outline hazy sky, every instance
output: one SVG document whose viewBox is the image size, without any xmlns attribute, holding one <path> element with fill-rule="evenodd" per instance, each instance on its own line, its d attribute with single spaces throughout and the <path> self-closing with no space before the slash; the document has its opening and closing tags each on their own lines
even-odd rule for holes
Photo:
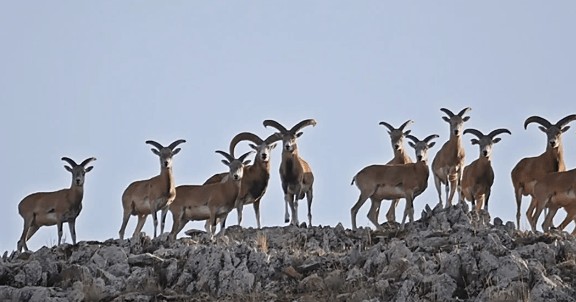
<svg viewBox="0 0 576 302">
<path fill-rule="evenodd" d="M 262 120 L 272 118 L 289 127 L 303 119 L 315 118 L 318 126 L 305 128 L 299 143 L 301 155 L 310 163 L 316 176 L 312 224 L 335 225 L 339 222 L 350 228 L 350 210 L 360 191 L 349 183 L 356 172 L 366 165 L 387 162 L 393 155 L 386 129 L 377 123 L 384 120 L 396 126 L 411 118 L 413 134 L 421 138 L 434 133 L 441 135 L 436 146 L 430 150 L 430 161 L 448 136 L 448 124 L 442 120 L 441 106 L 456 112 L 467 106 L 472 108 L 467 126 L 487 132 L 504 126 L 512 131 L 495 146 L 493 160 L 496 176 L 491 199 L 491 215 L 514 221 L 516 207 L 509 172 L 521 157 L 539 155 L 545 148 L 545 135 L 533 124 L 525 131 L 522 126 L 527 116 L 540 115 L 554 122 L 575 111 L 576 4 L 571 1 L 358 1 L 328 1 L 4 1 L 0 3 L 0 128 L 3 146 L 0 161 L 3 170 L 0 251 L 15 249 L 23 226 L 16 205 L 31 192 L 56 190 L 70 186 L 71 178 L 60 158 L 67 155 L 78 162 L 90 156 L 97 156 L 93 171 L 87 174 L 83 208 L 76 225 L 78 241 L 117 238 L 122 216 L 121 194 L 130 182 L 155 176 L 159 171 L 159 161 L 144 142 L 150 138 L 165 145 L 180 137 L 187 140 L 174 160 L 175 181 L 179 184 L 198 184 L 214 173 L 227 170 L 214 150 L 227 148 L 231 138 L 240 131 L 251 131 L 265 138 L 274 130 L 262 127 Z M 278 172 L 280 148 L 272 153 L 272 178 L 261 205 L 263 226 L 284 226 L 284 204 Z M 56 226 L 44 227 L 27 243 L 32 250 L 57 242 Z M 576 123 L 563 137 L 568 168 L 576 167 Z M 428 189 L 415 202 L 416 219 L 427 202 L 432 206 L 438 202 L 431 176 Z M 471 135 L 464 136 L 468 163 L 479 155 L 477 148 L 469 143 Z M 256 226 L 251 205 L 244 209 L 244 227 Z M 358 213 L 358 226 L 368 226 L 368 202 Z M 133 215 L 125 233 L 131 236 L 137 220 Z M 299 219 L 306 221 L 306 207 L 301 202 Z M 524 215 L 529 200 L 524 198 L 522 226 L 528 228 Z M 188 223 L 187 228 L 203 228 L 203 222 Z M 143 230 L 152 235 L 151 216 Z M 228 217 L 228 226 L 236 223 L 235 211 Z M 63 231 L 67 242 L 72 242 L 66 224 Z M 240 144 L 238 153 L 249 150 L 247 143 Z M 383 202 L 381 222 L 390 202 Z M 402 201 L 396 215 L 400 217 L 405 205 Z"/>
</svg>

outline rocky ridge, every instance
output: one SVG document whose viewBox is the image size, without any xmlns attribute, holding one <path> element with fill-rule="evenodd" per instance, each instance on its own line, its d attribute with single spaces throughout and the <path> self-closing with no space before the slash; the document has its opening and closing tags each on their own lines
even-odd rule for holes
<svg viewBox="0 0 576 302">
<path fill-rule="evenodd" d="M 365 227 L 353 232 L 339 224 L 334 227 L 273 227 L 260 230 L 229 227 L 225 236 L 212 243 L 203 232 L 191 232 L 188 237 L 169 244 L 166 234 L 153 240 L 144 235 L 132 240 L 109 240 L 102 242 L 80 242 L 76 245 L 63 244 L 55 247 L 44 247 L 34 252 L 5 254 L 0 260 L 0 301 L 264 301 L 559 301 L 576 301 L 576 241 L 573 236 L 563 232 L 545 234 L 516 231 L 512 222 L 504 224 L 498 217 L 492 223 L 479 223 L 490 219 L 484 214 L 479 217 L 468 211 L 467 205 L 459 205 L 446 209 L 425 207 L 421 219 L 400 230 L 397 225 L 384 224 L 382 230 L 375 231 Z"/>
</svg>

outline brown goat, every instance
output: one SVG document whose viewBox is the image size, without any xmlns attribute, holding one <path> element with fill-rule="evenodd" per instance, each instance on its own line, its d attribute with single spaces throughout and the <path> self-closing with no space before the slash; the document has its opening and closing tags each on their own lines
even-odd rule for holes
<svg viewBox="0 0 576 302">
<path fill-rule="evenodd" d="M 83 198 L 85 174 L 93 169 L 93 166 L 86 167 L 87 164 L 97 159 L 93 157 L 84 160 L 80 165 L 68 157 L 62 157 L 61 160 L 66 161 L 70 166 L 65 165 L 64 168 L 72 174 L 72 183 L 70 188 L 52 192 L 39 192 L 28 195 L 19 203 L 18 208 L 19 214 L 23 217 L 24 221 L 23 232 L 17 244 L 17 249 L 19 252 L 23 249 L 28 251 L 26 241 L 32 237 L 41 226 L 46 226 L 57 225 L 58 233 L 58 245 L 60 245 L 63 232 L 62 228 L 64 223 L 68 223 L 73 244 L 76 244 L 75 222 L 82 209 L 82 202 Z"/>
<path fill-rule="evenodd" d="M 216 151 L 227 159 L 221 161 L 230 168 L 228 174 L 227 181 L 201 185 L 183 185 L 176 187 L 176 199 L 168 206 L 173 216 L 173 225 L 170 234 L 172 241 L 190 220 L 208 220 L 204 227 L 212 239 L 213 237 L 217 221 L 220 222 L 221 229 L 220 234 L 224 236 L 225 230 L 225 222 L 228 214 L 235 206 L 240 189 L 245 165 L 249 164 L 249 160 L 245 161 L 245 159 L 252 151 L 245 153 L 237 159 L 223 151 Z"/>
<path fill-rule="evenodd" d="M 491 158 L 493 145 L 502 139 L 494 136 L 505 133 L 512 134 L 509 130 L 501 128 L 492 131 L 485 136 L 481 131 L 474 129 L 466 129 L 463 133 L 465 134 L 469 133 L 475 135 L 478 139 L 471 139 L 472 144 L 478 145 L 480 150 L 479 157 L 463 169 L 462 181 L 460 195 L 460 200 L 470 200 L 477 210 L 484 208 L 488 212 L 488 203 L 491 192 L 491 188 L 494 182 L 494 172 L 491 163 Z"/>
<path fill-rule="evenodd" d="M 437 135 L 431 135 L 420 141 L 415 137 L 411 135 L 405 136 L 413 141 L 408 144 L 415 149 L 417 159 L 416 163 L 384 165 L 374 165 L 368 166 L 359 171 L 354 177 L 351 184 L 355 184 L 361 192 L 357 201 L 351 209 L 352 229 L 356 230 L 356 217 L 359 210 L 369 197 L 371 200 L 371 207 L 368 214 L 368 218 L 377 228 L 381 228 L 378 220 L 378 216 L 374 214 L 380 206 L 383 199 L 390 200 L 404 198 L 406 199 L 406 205 L 401 225 L 402 228 L 408 215 L 411 223 L 414 219 L 413 199 L 423 192 L 427 188 L 429 173 L 427 153 L 429 148 L 433 147 L 435 143 L 429 141 L 439 136 Z"/>
<path fill-rule="evenodd" d="M 576 115 L 572 114 L 560 119 L 556 124 L 552 124 L 547 120 L 538 116 L 532 116 L 526 119 L 524 123 L 525 130 L 530 123 L 536 123 L 542 125 L 538 128 L 547 135 L 547 140 L 546 150 L 538 156 L 534 157 L 528 157 L 521 159 L 511 171 L 511 175 L 517 207 L 516 221 L 518 230 L 520 228 L 520 224 L 522 196 L 533 195 L 534 186 L 537 180 L 552 172 L 566 171 L 564 160 L 563 149 L 561 134 L 568 130 L 570 126 L 565 126 L 570 122 L 576 120 Z M 529 221 L 535 223 L 533 215 L 536 206 L 536 202 L 533 197 L 526 214 Z"/>
<path fill-rule="evenodd" d="M 175 185 L 172 169 L 172 157 L 177 154 L 181 149 L 175 147 L 186 141 L 182 139 L 175 141 L 165 148 L 160 144 L 151 140 L 145 142 L 155 147 L 150 150 L 159 157 L 161 170 L 160 174 L 149 179 L 136 181 L 130 184 L 125 190 L 122 196 L 123 214 L 123 221 L 119 233 L 120 239 L 124 238 L 125 229 L 131 215 L 136 215 L 138 218 L 138 222 L 134 232 L 133 237 L 140 233 L 148 215 L 152 214 L 154 227 L 154 239 L 157 235 L 157 211 L 169 206 L 174 199 L 176 194 Z"/>
<path fill-rule="evenodd" d="M 391 144 L 394 152 L 394 157 L 389 161 L 385 164 L 405 164 L 413 162 L 407 153 L 404 146 L 404 137 L 410 134 L 411 130 L 404 131 L 406 126 L 413 123 L 413 120 L 409 120 L 404 123 L 397 129 L 387 123 L 382 121 L 383 122 L 378 123 L 388 128 L 388 132 L 391 140 Z M 388 222 L 396 221 L 395 215 L 395 211 L 399 201 L 399 199 L 393 199 L 389 209 L 386 215 Z M 379 211 L 380 207 L 379 206 L 375 214 L 379 218 Z"/>
<path fill-rule="evenodd" d="M 439 204 L 442 205 L 441 189 L 441 185 L 445 185 L 446 197 L 446 207 L 452 206 L 452 200 L 457 188 L 460 190 L 461 177 L 465 163 L 465 152 L 461 142 L 463 123 L 469 120 L 469 116 L 464 116 L 470 109 L 469 107 L 462 110 L 457 114 L 453 114 L 450 110 L 443 108 L 440 109 L 449 116 L 442 118 L 450 124 L 450 138 L 441 148 L 437 153 L 432 162 L 432 171 L 434 176 L 434 180 L 439 199 Z"/>
<path fill-rule="evenodd" d="M 304 127 L 309 126 L 315 126 L 317 122 L 313 119 L 307 119 L 298 123 L 288 130 L 279 123 L 273 120 L 265 120 L 263 123 L 265 127 L 270 126 L 277 129 L 282 137 L 283 145 L 282 158 L 279 171 L 283 189 L 285 202 L 285 222 L 289 221 L 293 225 L 299 225 L 298 216 L 298 200 L 303 199 L 306 195 L 308 206 L 308 220 L 310 227 L 312 223 L 311 207 L 313 198 L 313 187 L 314 177 L 310 165 L 303 159 L 299 155 L 296 139 L 304 133 L 298 131 Z M 288 205 L 290 208 L 292 217 L 291 221 L 288 211 Z"/>
</svg>

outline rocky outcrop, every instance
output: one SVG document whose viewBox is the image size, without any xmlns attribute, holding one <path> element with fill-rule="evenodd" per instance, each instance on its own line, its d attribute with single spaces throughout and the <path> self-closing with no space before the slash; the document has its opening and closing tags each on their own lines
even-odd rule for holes
<svg viewBox="0 0 576 302">
<path fill-rule="evenodd" d="M 104 242 L 81 242 L 76 245 L 65 244 L 50 248 L 44 247 L 35 252 L 6 255 L 0 260 L 0 301 L 284 301 L 565 301 L 575 301 L 576 294 L 576 239 L 566 233 L 537 234 L 516 231 L 511 223 L 504 224 L 498 217 L 492 223 L 482 224 L 476 221 L 490 221 L 489 217 L 476 217 L 462 204 L 447 209 L 426 207 L 420 220 L 409 224 L 401 231 L 397 225 L 384 224 L 382 230 L 374 231 L 366 227 L 353 232 L 341 226 L 301 228 L 291 226 L 266 228 L 260 230 L 229 227 L 225 237 L 212 242 L 201 232 L 190 233 L 190 237 L 169 244 L 166 234 L 153 240 L 144 235 L 133 240 L 108 240 Z"/>
</svg>

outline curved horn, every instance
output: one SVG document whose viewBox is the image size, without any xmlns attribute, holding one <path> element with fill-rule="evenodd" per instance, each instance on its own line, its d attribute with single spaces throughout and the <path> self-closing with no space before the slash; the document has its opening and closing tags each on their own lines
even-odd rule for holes
<svg viewBox="0 0 576 302">
<path fill-rule="evenodd" d="M 238 159 L 240 162 L 244 162 L 246 157 L 252 153 L 253 153 L 253 151 L 249 151 L 245 153 L 238 158 Z"/>
<path fill-rule="evenodd" d="M 282 135 L 278 133 L 274 133 L 269 136 L 269 137 L 264 140 L 265 143 L 269 145 L 273 143 L 282 139 Z"/>
<path fill-rule="evenodd" d="M 232 162 L 234 159 L 234 157 L 229 154 L 225 152 L 220 150 L 216 150 L 215 152 L 220 154 L 224 156 L 229 162 Z"/>
<path fill-rule="evenodd" d="M 469 111 L 472 110 L 470 107 L 467 107 L 463 109 L 457 114 L 461 117 Z"/>
<path fill-rule="evenodd" d="M 448 109 L 444 108 L 441 108 L 440 110 L 447 114 L 449 117 L 453 117 L 454 116 L 453 112 Z"/>
<path fill-rule="evenodd" d="M 229 154 L 234 155 L 234 151 L 237 144 L 241 141 L 246 140 L 254 142 L 254 143 L 259 145 L 263 143 L 263 141 L 261 138 L 254 134 L 249 132 L 244 132 L 237 134 L 231 141 L 229 147 Z"/>
<path fill-rule="evenodd" d="M 434 134 L 427 136 L 423 141 L 427 143 L 430 143 L 430 140 L 437 138 L 439 138 L 439 135 L 435 134 Z"/>
<path fill-rule="evenodd" d="M 187 141 L 183 139 L 178 139 L 180 140 L 177 140 L 170 144 L 168 147 L 169 148 L 172 150 L 174 150 L 175 147 L 182 143 L 184 143 Z"/>
<path fill-rule="evenodd" d="M 148 140 L 144 143 L 152 145 L 158 149 L 159 150 L 160 150 L 164 147 L 162 145 L 152 140 Z"/>
<path fill-rule="evenodd" d="M 420 142 L 420 140 L 414 136 L 412 135 L 408 135 L 405 137 L 411 140 L 416 144 L 416 143 Z"/>
<path fill-rule="evenodd" d="M 565 117 L 560 120 L 555 124 L 558 128 L 562 128 L 568 123 L 572 121 L 576 120 L 576 115 L 574 114 L 573 114 Z"/>
<path fill-rule="evenodd" d="M 307 119 L 298 123 L 291 128 L 289 132 L 293 134 L 295 134 L 302 128 L 308 126 L 314 126 L 316 125 L 316 121 L 313 119 Z"/>
<path fill-rule="evenodd" d="M 463 134 L 471 134 L 475 135 L 478 139 L 481 139 L 486 136 L 480 131 L 476 129 L 470 128 L 463 130 Z"/>
<path fill-rule="evenodd" d="M 404 128 L 408 125 L 414 123 L 412 120 L 407 120 L 406 122 L 402 124 L 399 128 L 399 130 L 404 131 Z"/>
<path fill-rule="evenodd" d="M 96 158 L 95 157 L 91 157 L 86 159 L 79 165 L 84 167 L 89 163 L 96 160 Z"/>
<path fill-rule="evenodd" d="M 549 121 L 539 116 L 531 116 L 525 120 L 524 127 L 526 130 L 528 125 L 529 124 L 535 122 L 547 128 L 551 127 L 552 125 Z"/>
<path fill-rule="evenodd" d="M 397 130 L 395 128 L 386 122 L 383 121 L 378 124 L 381 125 L 382 125 L 386 127 L 391 131 Z"/>
<path fill-rule="evenodd" d="M 61 160 L 65 161 L 73 167 L 74 167 L 78 166 L 75 161 L 67 157 L 62 157 Z"/>
<path fill-rule="evenodd" d="M 507 133 L 511 135 L 511 133 L 508 129 L 502 128 L 498 129 L 497 129 L 490 132 L 487 136 L 491 138 L 492 139 L 494 139 L 495 136 L 500 134 Z"/>
<path fill-rule="evenodd" d="M 263 123 L 264 126 L 266 127 L 270 126 L 277 129 L 279 131 L 284 134 L 285 133 L 289 132 L 288 131 L 286 128 L 279 123 L 274 120 L 265 120 Z"/>
</svg>

